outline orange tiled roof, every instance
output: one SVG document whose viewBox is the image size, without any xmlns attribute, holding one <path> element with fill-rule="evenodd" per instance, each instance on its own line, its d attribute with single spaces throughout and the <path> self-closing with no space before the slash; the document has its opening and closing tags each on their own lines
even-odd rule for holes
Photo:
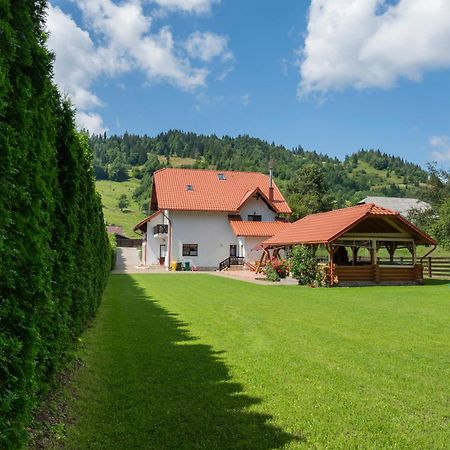
<svg viewBox="0 0 450 450">
<path fill-rule="evenodd" d="M 155 172 L 153 178 L 152 200 L 151 205 L 152 209 L 238 212 L 243 203 L 254 194 L 260 195 L 266 201 L 270 203 L 275 212 L 291 214 L 291 210 L 277 187 L 273 182 L 273 201 L 270 201 L 269 184 L 269 176 L 261 173 L 251 172 L 243 172 L 167 168 Z M 218 174 L 223 174 L 226 180 L 220 180 Z M 192 191 L 187 190 L 188 185 L 192 185 Z"/>
<path fill-rule="evenodd" d="M 322 213 L 312 214 L 305 217 L 291 224 L 286 228 L 264 242 L 264 247 L 276 245 L 291 245 L 299 243 L 312 244 L 329 243 L 336 239 L 347 231 L 367 216 L 393 216 L 411 231 L 414 235 L 418 236 L 421 243 L 430 244 L 436 244 L 432 238 L 405 219 L 398 213 L 376 205 L 372 204 L 364 204 Z"/>
<path fill-rule="evenodd" d="M 144 232 L 146 231 L 146 228 L 143 228 L 143 225 L 150 221 L 154 218 L 161 214 L 161 212 L 160 211 L 156 211 L 144 219 L 136 225 L 135 226 L 133 229 L 134 231 L 138 231 L 136 230 L 139 229 Z"/>
<path fill-rule="evenodd" d="M 266 237 L 274 235 L 285 228 L 289 225 L 289 223 L 280 221 L 272 222 L 243 221 L 239 219 L 235 218 L 230 218 L 230 225 L 232 229 L 236 236 L 257 237 Z"/>
</svg>

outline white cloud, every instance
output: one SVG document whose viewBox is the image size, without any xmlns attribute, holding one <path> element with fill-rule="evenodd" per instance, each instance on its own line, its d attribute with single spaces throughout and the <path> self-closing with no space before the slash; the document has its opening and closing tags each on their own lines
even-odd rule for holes
<svg viewBox="0 0 450 450">
<path fill-rule="evenodd" d="M 196 31 L 189 36 L 185 43 L 186 50 L 191 57 L 199 59 L 203 61 L 208 62 L 217 57 L 221 57 L 222 60 L 227 61 L 233 59 L 233 55 L 228 49 L 228 37 L 222 36 L 209 32 L 203 32 Z"/>
<path fill-rule="evenodd" d="M 80 129 L 88 129 L 91 133 L 98 134 L 102 133 L 107 130 L 104 124 L 101 116 L 97 113 L 90 112 L 78 111 L 76 118 L 77 123 Z"/>
<path fill-rule="evenodd" d="M 394 4 L 385 0 L 312 0 L 309 14 L 307 32 L 304 45 L 299 51 L 301 81 L 299 87 L 299 94 L 343 89 L 347 87 L 366 88 L 371 87 L 390 88 L 400 77 L 418 81 L 427 70 L 450 67 L 450 2 L 446 0 L 400 0 Z"/>
<path fill-rule="evenodd" d="M 47 27 L 50 33 L 47 46 L 55 53 L 54 75 L 56 83 L 69 95 L 78 111 L 78 121 L 81 125 L 90 129 L 105 129 L 100 115 L 91 111 L 102 106 L 102 101 L 95 95 L 93 87 L 95 82 L 102 78 L 111 78 L 130 71 L 142 71 L 149 82 L 159 81 L 166 82 L 185 90 L 192 90 L 205 85 L 211 69 L 205 65 L 220 55 L 222 64 L 233 58 L 228 48 L 227 38 L 210 33 L 193 33 L 199 40 L 192 48 L 193 53 L 198 52 L 198 59 L 203 63 L 203 67 L 193 67 L 191 60 L 192 56 L 183 42 L 176 42 L 169 27 L 153 30 L 152 16 L 144 13 L 140 0 L 127 0 L 117 4 L 112 0 L 74 0 L 82 12 L 83 26 L 79 26 L 73 19 L 58 7 L 49 4 Z M 186 11 L 201 12 L 209 8 L 213 1 L 201 0 L 176 1 L 172 0 L 156 0 L 160 7 L 174 8 L 183 4 Z"/>
<path fill-rule="evenodd" d="M 96 95 L 89 90 L 91 85 L 101 71 L 101 62 L 96 48 L 90 37 L 89 33 L 80 29 L 72 19 L 61 11 L 58 7 L 53 7 L 49 4 L 47 26 L 50 31 L 50 35 L 48 41 L 48 46 L 55 52 L 56 56 L 54 67 L 54 76 L 55 80 L 62 90 L 69 95 L 77 108 L 83 109 L 98 106 L 102 103 Z"/>
<path fill-rule="evenodd" d="M 114 55 L 127 60 L 130 67 L 141 70 L 145 73 L 150 81 L 154 79 L 167 81 L 184 89 L 190 89 L 204 85 L 208 70 L 203 68 L 199 69 L 192 68 L 188 59 L 178 56 L 170 27 L 164 27 L 157 33 L 151 33 L 152 17 L 145 16 L 140 3 L 136 1 L 126 2 L 118 5 L 110 0 L 76 0 L 84 15 L 86 22 L 109 43 Z"/>
<path fill-rule="evenodd" d="M 446 161 L 450 162 L 450 137 L 446 135 L 441 135 L 439 136 L 432 136 L 429 141 L 430 146 L 435 149 L 432 154 L 434 159 L 437 161 L 445 162 Z"/>
<path fill-rule="evenodd" d="M 250 95 L 251 94 L 247 93 L 245 94 L 241 97 L 241 101 L 242 105 L 246 106 L 249 105 L 250 101 Z"/>
<path fill-rule="evenodd" d="M 178 10 L 191 13 L 195 13 L 200 14 L 209 12 L 211 8 L 212 4 L 221 2 L 219 0 L 151 0 L 162 8 L 170 10 Z"/>
</svg>

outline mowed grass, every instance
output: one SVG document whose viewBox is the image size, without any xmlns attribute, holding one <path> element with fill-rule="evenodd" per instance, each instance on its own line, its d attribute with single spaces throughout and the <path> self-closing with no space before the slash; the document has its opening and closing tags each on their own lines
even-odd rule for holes
<svg viewBox="0 0 450 450">
<path fill-rule="evenodd" d="M 133 230 L 134 226 L 146 216 L 140 209 L 138 203 L 133 200 L 132 195 L 134 191 L 139 184 L 139 179 L 131 178 L 127 181 L 121 182 L 117 182 L 106 180 L 102 180 L 96 181 L 96 188 L 101 196 L 105 220 L 110 224 L 123 226 L 125 235 L 129 237 L 135 237 L 139 236 Z M 118 206 L 119 197 L 123 194 L 127 195 L 130 205 L 123 213 Z"/>
<path fill-rule="evenodd" d="M 111 275 L 95 324 L 84 334 L 81 355 L 85 366 L 76 374 L 74 395 L 68 401 L 74 424 L 69 426 L 65 449 L 176 449 L 371 448 L 450 448 L 450 287 L 442 281 L 427 286 L 317 289 L 292 286 L 263 286 L 202 274 L 162 274 L 158 275 Z"/>
</svg>

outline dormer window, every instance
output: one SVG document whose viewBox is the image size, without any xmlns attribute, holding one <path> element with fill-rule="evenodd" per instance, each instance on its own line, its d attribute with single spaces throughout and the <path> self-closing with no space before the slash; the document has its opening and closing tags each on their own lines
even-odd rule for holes
<svg viewBox="0 0 450 450">
<path fill-rule="evenodd" d="M 218 174 L 218 179 L 222 181 L 225 180 L 226 180 L 226 178 L 224 174 L 222 173 L 218 173 L 217 176 Z"/>
<path fill-rule="evenodd" d="M 187 185 L 186 186 L 186 190 L 188 191 L 192 191 L 194 190 L 193 185 L 189 184 Z"/>
</svg>

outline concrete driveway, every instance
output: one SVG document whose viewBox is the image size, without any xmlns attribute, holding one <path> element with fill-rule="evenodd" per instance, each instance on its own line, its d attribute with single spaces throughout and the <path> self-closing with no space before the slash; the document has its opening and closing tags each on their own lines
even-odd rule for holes
<svg viewBox="0 0 450 450">
<path fill-rule="evenodd" d="M 138 252 L 136 248 L 118 247 L 116 251 L 116 261 L 115 268 L 111 273 L 135 273 L 139 271 L 138 267 L 140 263 Z"/>
</svg>

